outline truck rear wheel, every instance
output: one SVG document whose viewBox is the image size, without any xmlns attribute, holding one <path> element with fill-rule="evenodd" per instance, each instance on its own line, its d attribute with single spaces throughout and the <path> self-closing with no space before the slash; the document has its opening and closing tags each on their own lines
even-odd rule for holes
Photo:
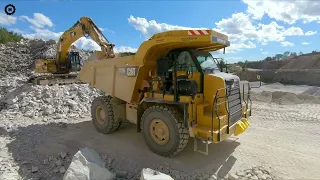
<svg viewBox="0 0 320 180">
<path fill-rule="evenodd" d="M 142 130 L 145 141 L 148 146 L 150 150 L 159 155 L 166 157 L 172 157 L 178 154 L 184 149 L 188 142 L 189 136 L 188 131 L 183 125 L 183 118 L 182 114 L 176 108 L 163 105 L 155 105 L 150 107 L 146 110 L 142 116 L 141 121 Z"/>
<path fill-rule="evenodd" d="M 102 133 L 107 134 L 111 133 L 115 131 L 120 128 L 121 123 L 120 122 L 122 121 L 117 121 L 115 120 L 112 106 L 111 101 L 112 97 L 110 96 L 102 96 L 95 98 L 92 103 L 91 110 L 91 114 L 93 122 L 94 125 L 97 130 Z"/>
</svg>

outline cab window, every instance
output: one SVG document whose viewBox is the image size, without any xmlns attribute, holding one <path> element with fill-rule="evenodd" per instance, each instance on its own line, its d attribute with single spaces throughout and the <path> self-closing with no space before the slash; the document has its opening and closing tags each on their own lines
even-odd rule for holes
<svg viewBox="0 0 320 180">
<path fill-rule="evenodd" d="M 177 59 L 178 69 L 180 71 L 185 71 L 198 72 L 198 71 L 189 52 L 187 51 L 182 51 L 179 55 Z"/>
</svg>

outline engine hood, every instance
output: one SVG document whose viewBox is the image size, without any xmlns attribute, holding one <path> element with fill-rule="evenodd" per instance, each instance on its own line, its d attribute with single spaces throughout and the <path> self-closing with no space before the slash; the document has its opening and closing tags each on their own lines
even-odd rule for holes
<svg viewBox="0 0 320 180">
<path fill-rule="evenodd" d="M 233 79 L 235 81 L 240 81 L 240 78 L 237 76 L 232 74 L 221 72 L 215 72 L 214 74 L 210 74 L 208 75 L 219 77 L 225 80 L 229 80 Z"/>
</svg>

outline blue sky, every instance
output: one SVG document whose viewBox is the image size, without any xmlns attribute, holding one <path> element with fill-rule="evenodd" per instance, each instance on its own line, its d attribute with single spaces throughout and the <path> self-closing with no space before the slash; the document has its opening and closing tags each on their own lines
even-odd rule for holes
<svg viewBox="0 0 320 180">
<path fill-rule="evenodd" d="M 52 0 L 34 1 L 1 1 L 0 5 L 2 10 L 9 3 L 16 5 L 16 12 L 12 17 L 0 12 L 0 26 L 20 33 L 24 36 L 30 38 L 57 39 L 61 33 L 69 28 L 82 16 L 90 16 L 103 31 L 108 40 L 115 44 L 118 51 L 136 51 L 142 42 L 155 33 L 172 29 L 203 28 L 213 29 L 228 35 L 231 41 L 231 45 L 223 56 L 220 52 L 213 54 L 228 59 L 228 62 L 236 62 L 242 60 L 259 60 L 269 56 L 286 51 L 291 51 L 307 53 L 313 50 L 320 50 L 318 46 L 320 42 L 319 32 L 320 28 L 320 1 L 307 1 L 303 2 L 293 1 L 276 1 L 272 0 L 262 1 L 249 0 L 207 1 L 124 1 L 56 1 Z M 82 38 L 75 43 L 78 48 L 91 49 L 100 48 L 91 39 Z"/>
</svg>

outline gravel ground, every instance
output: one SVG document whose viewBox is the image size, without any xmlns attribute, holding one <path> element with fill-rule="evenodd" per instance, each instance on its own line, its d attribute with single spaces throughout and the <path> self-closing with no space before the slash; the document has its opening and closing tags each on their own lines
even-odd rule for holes
<svg viewBox="0 0 320 180">
<path fill-rule="evenodd" d="M 107 163 L 107 167 L 114 172 L 126 171 L 128 179 L 135 179 L 139 177 L 142 168 L 149 167 L 171 175 L 174 179 L 209 179 L 212 173 L 219 177 L 234 176 L 249 169 L 263 165 L 277 179 L 317 179 L 320 165 L 316 157 L 320 157 L 319 142 L 320 134 L 316 132 L 320 127 L 320 115 L 319 111 L 320 105 L 303 104 L 297 105 L 283 105 L 254 101 L 253 115 L 251 119 L 251 127 L 239 137 L 234 137 L 227 141 L 210 146 L 209 157 L 193 151 L 193 144 L 191 140 L 185 150 L 177 157 L 170 159 L 162 158 L 150 152 L 145 144 L 141 135 L 136 133 L 134 125 L 129 125 L 110 135 L 104 135 L 97 132 L 94 128 L 89 117 L 74 119 L 67 119 L 63 121 L 50 123 L 27 118 L 14 120 L 29 122 L 11 129 L 6 122 L 11 120 L 2 120 L 0 131 L 1 148 L 0 153 L 1 163 L 0 172 L 11 175 L 33 177 L 45 177 L 49 179 L 58 179 L 62 177 L 64 170 L 68 166 L 73 154 L 77 152 L 79 148 L 88 147 L 94 149 L 104 157 Z M 37 172 L 32 173 L 32 166 Z M 67 155 L 61 157 L 61 153 Z"/>
</svg>

